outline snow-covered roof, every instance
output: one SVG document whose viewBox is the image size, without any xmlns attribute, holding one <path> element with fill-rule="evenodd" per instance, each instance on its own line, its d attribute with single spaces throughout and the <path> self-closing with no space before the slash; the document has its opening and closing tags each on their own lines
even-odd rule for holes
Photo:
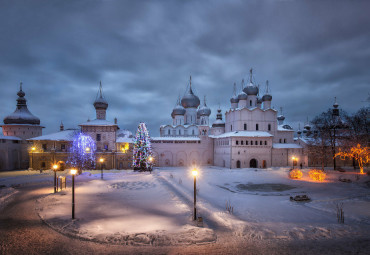
<svg viewBox="0 0 370 255">
<path fill-rule="evenodd" d="M 21 138 L 13 136 L 5 136 L 2 134 L 0 134 L 0 140 L 4 139 L 5 140 L 23 140 Z"/>
<path fill-rule="evenodd" d="M 175 128 L 180 126 L 181 127 L 187 128 L 191 126 L 198 126 L 196 124 L 192 124 L 188 125 L 189 124 L 185 125 L 172 125 L 168 124 L 166 125 L 162 125 L 160 126 L 161 128 L 168 127 L 168 126 L 174 128 Z"/>
<path fill-rule="evenodd" d="M 118 125 L 113 123 L 113 122 L 105 120 L 98 119 L 94 119 L 96 120 L 92 120 L 81 124 L 78 126 L 116 126 Z"/>
<path fill-rule="evenodd" d="M 232 132 L 228 132 L 220 135 L 213 135 L 208 137 L 214 138 L 218 138 L 233 137 L 272 137 L 273 135 L 267 132 L 261 131 L 236 131 Z"/>
<path fill-rule="evenodd" d="M 167 141 L 171 140 L 170 141 L 174 140 L 183 141 L 200 141 L 200 138 L 198 137 L 151 137 L 151 140 L 157 141 L 164 140 L 162 141 Z"/>
<path fill-rule="evenodd" d="M 295 148 L 303 148 L 303 147 L 297 144 L 287 143 L 274 143 L 273 146 L 273 148 L 280 149 Z"/>
<path fill-rule="evenodd" d="M 287 129 L 283 127 L 285 124 L 283 125 L 278 125 L 277 128 L 278 131 L 283 131 L 294 132 L 294 130 L 292 129 Z"/>
<path fill-rule="evenodd" d="M 51 141 L 73 141 L 73 138 L 78 131 L 79 133 L 79 130 L 75 129 L 69 129 L 55 133 L 50 134 L 32 138 L 31 138 L 27 140 L 44 141 L 48 140 Z"/>
<path fill-rule="evenodd" d="M 116 143 L 134 143 L 134 139 L 133 138 L 125 137 L 117 137 L 116 139 Z"/>
</svg>

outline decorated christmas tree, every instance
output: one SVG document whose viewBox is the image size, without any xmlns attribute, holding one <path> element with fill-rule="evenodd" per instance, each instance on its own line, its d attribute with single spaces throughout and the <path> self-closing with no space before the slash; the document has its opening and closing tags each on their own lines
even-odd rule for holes
<svg viewBox="0 0 370 255">
<path fill-rule="evenodd" d="M 140 123 L 135 137 L 133 151 L 133 164 L 134 170 L 149 171 L 153 170 L 152 169 L 153 163 L 153 159 L 151 146 L 149 133 L 148 131 L 145 123 Z"/>
<path fill-rule="evenodd" d="M 96 146 L 94 140 L 88 135 L 78 132 L 74 137 L 72 146 L 70 149 L 70 153 L 67 162 L 70 166 L 77 169 L 81 173 L 83 169 L 91 169 L 95 168 L 95 160 Z"/>
</svg>

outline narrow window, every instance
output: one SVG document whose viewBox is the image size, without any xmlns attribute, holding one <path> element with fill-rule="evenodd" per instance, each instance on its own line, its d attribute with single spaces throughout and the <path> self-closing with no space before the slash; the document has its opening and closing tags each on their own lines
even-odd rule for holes
<svg viewBox="0 0 370 255">
<path fill-rule="evenodd" d="M 262 141 L 260 141 L 260 145 L 262 145 Z"/>
<path fill-rule="evenodd" d="M 237 139 L 236 141 L 236 145 L 240 144 L 239 143 Z"/>
<path fill-rule="evenodd" d="M 64 150 L 65 148 L 65 144 L 61 144 L 61 150 Z"/>
<path fill-rule="evenodd" d="M 248 141 L 246 141 L 246 145 L 248 145 Z"/>
<path fill-rule="evenodd" d="M 284 139 L 284 143 L 286 143 L 286 139 Z"/>
<path fill-rule="evenodd" d="M 256 124 L 256 130 L 259 130 L 259 126 L 260 125 Z"/>
<path fill-rule="evenodd" d="M 268 131 L 271 131 L 271 124 L 268 124 Z"/>
<path fill-rule="evenodd" d="M 253 141 L 251 141 L 251 145 L 253 145 Z"/>
<path fill-rule="evenodd" d="M 108 150 L 108 145 L 104 145 L 104 149 L 107 150 Z"/>
<path fill-rule="evenodd" d="M 96 140 L 99 141 L 101 141 L 101 134 L 97 134 L 96 136 Z"/>
<path fill-rule="evenodd" d="M 252 106 L 252 100 L 250 100 L 250 106 Z"/>
<path fill-rule="evenodd" d="M 282 143 L 282 141 L 283 140 L 279 139 L 279 143 Z"/>
<path fill-rule="evenodd" d="M 241 145 L 243 145 L 243 139 L 241 142 Z"/>
<path fill-rule="evenodd" d="M 41 165 L 42 168 L 45 168 L 46 167 L 46 163 L 44 162 L 42 162 Z"/>
<path fill-rule="evenodd" d="M 267 141 L 265 141 L 264 144 L 267 145 Z"/>
<path fill-rule="evenodd" d="M 192 131 L 192 135 L 195 135 L 195 131 L 193 129 Z"/>
<path fill-rule="evenodd" d="M 168 130 L 168 135 L 170 135 L 170 130 Z"/>
<path fill-rule="evenodd" d="M 231 126 L 231 132 L 232 130 L 232 124 Z"/>
<path fill-rule="evenodd" d="M 245 122 L 244 126 L 244 130 L 247 130 L 247 124 Z"/>
<path fill-rule="evenodd" d="M 42 147 L 45 152 L 47 149 L 47 144 L 42 144 Z"/>
</svg>

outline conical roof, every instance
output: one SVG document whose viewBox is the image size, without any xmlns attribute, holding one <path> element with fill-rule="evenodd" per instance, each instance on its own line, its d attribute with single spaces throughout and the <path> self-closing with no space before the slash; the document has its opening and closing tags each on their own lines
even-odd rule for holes
<svg viewBox="0 0 370 255">
<path fill-rule="evenodd" d="M 191 75 L 190 78 L 190 82 L 188 91 L 185 94 L 181 100 L 181 103 L 184 108 L 196 108 L 200 105 L 200 101 L 198 97 L 193 93 L 192 88 L 191 79 Z"/>
<path fill-rule="evenodd" d="M 102 85 L 100 80 L 100 85 L 98 93 L 96 98 L 93 104 L 96 110 L 97 109 L 105 109 L 105 111 L 108 107 L 108 103 L 104 97 L 103 96 L 102 89 Z"/>
</svg>

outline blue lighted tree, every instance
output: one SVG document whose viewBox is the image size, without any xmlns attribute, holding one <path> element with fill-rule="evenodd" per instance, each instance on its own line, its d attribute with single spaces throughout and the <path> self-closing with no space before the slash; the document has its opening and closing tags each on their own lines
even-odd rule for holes
<svg viewBox="0 0 370 255">
<path fill-rule="evenodd" d="M 91 169 L 95 168 L 96 156 L 95 158 L 96 149 L 96 145 L 94 141 L 90 136 L 81 132 L 74 136 L 72 147 L 71 146 L 69 156 L 67 162 L 69 165 L 75 168 L 81 173 L 83 169 Z"/>
<path fill-rule="evenodd" d="M 134 142 L 133 153 L 133 164 L 134 170 L 148 171 L 152 171 L 153 161 L 152 152 L 150 138 L 149 133 L 148 131 L 145 123 L 140 123 L 138 127 L 138 128 Z"/>
</svg>

